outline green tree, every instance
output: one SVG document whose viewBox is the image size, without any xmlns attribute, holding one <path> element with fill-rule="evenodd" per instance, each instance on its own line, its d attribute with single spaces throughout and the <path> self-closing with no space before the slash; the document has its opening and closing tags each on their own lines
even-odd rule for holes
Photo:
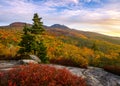
<svg viewBox="0 0 120 86">
<path fill-rule="evenodd" d="M 18 53 L 22 54 L 26 54 L 25 55 L 30 53 L 33 49 L 33 47 L 35 44 L 35 37 L 30 34 L 29 31 L 29 27 L 27 27 L 26 23 L 23 30 L 24 33 L 22 37 L 20 38 L 22 39 L 19 44 L 20 47 L 21 45 L 21 47 L 18 52 Z"/>
<path fill-rule="evenodd" d="M 43 35 L 45 31 L 44 27 L 43 26 L 43 22 L 41 22 L 41 19 L 43 18 L 39 18 L 38 14 L 36 13 L 35 13 L 33 18 L 32 21 L 33 19 L 33 24 L 31 28 L 31 33 L 35 36 L 36 44 L 35 48 L 34 49 L 34 54 L 37 54 L 41 60 L 41 61 L 45 63 L 46 61 L 47 63 L 47 56 L 46 58 L 47 54 L 46 47 L 44 44 L 43 39 Z"/>
<path fill-rule="evenodd" d="M 45 46 L 43 42 L 42 41 L 37 44 L 39 45 L 38 48 L 39 46 L 38 51 L 38 55 L 41 60 L 43 63 L 47 63 L 48 62 L 48 58 L 46 57 L 47 55 L 47 51 Z"/>
<path fill-rule="evenodd" d="M 43 34 L 45 31 L 45 29 L 43 27 L 43 22 L 41 22 L 41 19 L 43 18 L 39 18 L 38 14 L 36 13 L 35 12 L 33 19 L 32 18 L 33 22 L 33 25 L 31 27 L 27 27 L 26 24 L 23 30 L 24 34 L 22 37 L 22 39 L 19 45 L 21 46 L 20 50 L 19 51 L 20 53 L 29 54 L 30 54 L 30 53 L 38 56 L 41 60 L 41 61 L 45 63 L 46 61 L 47 63 L 47 55 L 46 46 L 44 45 Z"/>
<path fill-rule="evenodd" d="M 43 22 L 41 22 L 41 19 L 43 18 L 39 18 L 38 14 L 36 13 L 35 13 L 33 18 L 32 21 L 33 19 L 33 24 L 31 29 L 31 33 L 36 34 L 40 34 L 41 35 L 45 30 L 43 27 Z"/>
</svg>

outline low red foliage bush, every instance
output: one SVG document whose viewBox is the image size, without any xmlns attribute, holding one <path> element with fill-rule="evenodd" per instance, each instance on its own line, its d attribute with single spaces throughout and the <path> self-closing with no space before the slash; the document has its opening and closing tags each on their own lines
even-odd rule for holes
<svg viewBox="0 0 120 86">
<path fill-rule="evenodd" d="M 120 76 L 120 66 L 104 66 L 103 69 L 107 71 Z"/>
<path fill-rule="evenodd" d="M 22 66 L 18 66 L 18 67 L 7 72 L 3 74 L 1 74 L 0 79 L 0 86 L 86 86 L 85 80 L 80 77 L 78 77 L 74 75 L 71 74 L 68 70 L 64 69 L 56 69 L 56 68 L 45 65 L 33 64 L 28 64 L 30 65 Z"/>
<path fill-rule="evenodd" d="M 52 59 L 51 58 L 50 63 L 54 64 L 58 64 L 68 66 L 74 67 L 87 68 L 87 65 L 81 65 L 77 63 L 70 59 L 60 58 L 62 59 Z"/>
</svg>

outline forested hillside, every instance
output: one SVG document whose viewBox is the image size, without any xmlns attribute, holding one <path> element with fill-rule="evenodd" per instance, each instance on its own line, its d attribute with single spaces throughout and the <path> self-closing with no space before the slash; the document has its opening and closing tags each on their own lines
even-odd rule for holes
<svg viewBox="0 0 120 86">
<path fill-rule="evenodd" d="M 115 65 L 120 66 L 120 38 L 106 36 L 101 34 L 91 32 L 77 31 L 79 30 L 70 29 L 66 26 L 58 25 L 58 24 L 50 27 L 46 26 L 45 25 L 46 31 L 44 34 L 45 44 L 47 46 L 47 50 L 48 54 L 47 56 L 52 63 L 58 63 L 62 64 L 69 63 L 74 66 L 85 67 L 86 67 L 89 65 L 95 66 L 102 67 L 106 65 Z M 18 21 L 16 25 L 15 23 L 8 25 L 10 26 L 0 27 L 0 34 L 0 58 L 3 59 L 3 57 L 6 58 L 17 58 L 16 56 L 17 52 L 19 49 L 18 43 L 20 42 L 22 34 L 23 34 L 22 30 L 24 25 L 23 24 L 25 23 L 18 23 Z M 29 24 L 28 24 L 29 26 L 31 25 Z M 65 64 L 68 65 L 70 64 Z"/>
</svg>

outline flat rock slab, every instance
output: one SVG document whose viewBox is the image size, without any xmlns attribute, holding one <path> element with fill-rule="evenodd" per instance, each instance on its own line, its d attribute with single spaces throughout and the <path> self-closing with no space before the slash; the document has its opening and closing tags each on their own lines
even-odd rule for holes
<svg viewBox="0 0 120 86">
<path fill-rule="evenodd" d="M 18 62 L 16 61 L 0 61 L 0 69 L 4 68 L 8 68 L 18 65 Z"/>
<path fill-rule="evenodd" d="M 8 61 L 2 60 L 0 62 L 0 71 L 10 70 L 11 69 L 15 67 L 16 66 L 23 65 L 23 64 L 36 63 L 36 64 L 39 63 L 33 60 L 24 59 L 22 60 L 17 60 L 19 61 L 13 60 Z"/>
<path fill-rule="evenodd" d="M 39 63 L 41 63 L 41 60 L 39 59 L 40 58 L 35 55 L 29 55 L 31 59 Z"/>
<path fill-rule="evenodd" d="M 18 65 L 21 65 L 18 63 L 19 62 L 14 60 L 10 61 L 6 61 L 2 60 L 1 62 L 0 60 L 0 71 L 4 71 L 9 70 Z"/>
<path fill-rule="evenodd" d="M 88 69 L 84 69 L 75 67 L 68 67 L 57 65 L 52 65 L 52 64 L 49 66 L 53 66 L 57 68 L 65 68 L 69 70 L 72 74 L 83 77 L 86 81 L 88 86 L 120 86 L 120 76 L 115 75 L 107 72 L 100 68 L 94 67 L 88 67 Z"/>
<path fill-rule="evenodd" d="M 38 62 L 34 60 L 22 59 L 24 60 L 19 60 L 18 63 L 23 64 L 27 64 L 31 63 L 38 64 Z"/>
<path fill-rule="evenodd" d="M 79 76 L 85 79 L 87 84 L 87 86 L 120 86 L 120 76 L 115 75 L 111 73 L 109 73 L 100 68 L 94 67 L 88 67 L 88 69 L 84 69 L 75 67 L 68 67 L 60 65 L 47 64 L 43 64 L 45 65 L 52 66 L 56 68 L 65 68 L 69 70 L 72 74 Z M 0 71 L 6 71 L 11 69 L 18 65 L 22 65 L 20 63 L 20 61 L 0 61 Z"/>
</svg>

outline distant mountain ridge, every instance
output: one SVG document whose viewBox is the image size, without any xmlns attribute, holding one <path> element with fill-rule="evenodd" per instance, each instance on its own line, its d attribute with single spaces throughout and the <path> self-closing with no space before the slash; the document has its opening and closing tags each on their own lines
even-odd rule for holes
<svg viewBox="0 0 120 86">
<path fill-rule="evenodd" d="M 8 26 L 13 27 L 24 27 L 26 23 L 29 27 L 30 26 L 32 25 L 27 23 L 21 22 L 16 22 L 12 23 Z"/>
<path fill-rule="evenodd" d="M 14 22 L 10 24 L 6 27 L 24 27 L 25 25 L 26 24 L 29 26 L 33 25 L 31 24 L 26 23 L 22 22 Z M 44 25 L 45 28 L 50 28 L 48 29 L 52 28 L 65 29 L 70 29 L 70 28 L 64 25 L 58 24 L 54 24 L 50 26 L 48 26 Z M 1 27 L 2 27 L 2 26 L 1 25 Z"/>
<path fill-rule="evenodd" d="M 64 25 L 56 24 L 52 25 L 51 24 L 50 28 L 55 28 L 66 29 L 70 29 L 70 28 Z"/>
<path fill-rule="evenodd" d="M 90 39 L 94 39 L 106 41 L 114 44 L 119 44 L 120 46 L 120 37 L 114 37 L 101 34 L 93 32 L 83 31 L 72 29 L 64 25 L 56 24 L 49 26 L 45 26 L 44 24 L 44 28 L 46 28 L 48 32 L 49 31 L 50 31 L 56 34 L 58 34 L 74 37 L 76 34 L 80 36 L 76 37 L 79 38 L 82 36 L 83 38 L 83 36 L 89 38 Z M 14 22 L 9 25 L 7 26 L 0 26 L 0 28 L 6 29 L 7 27 L 7 29 L 10 28 L 19 28 L 19 29 L 24 27 L 26 23 L 22 22 Z M 30 26 L 32 25 L 27 23 L 28 26 Z"/>
</svg>

